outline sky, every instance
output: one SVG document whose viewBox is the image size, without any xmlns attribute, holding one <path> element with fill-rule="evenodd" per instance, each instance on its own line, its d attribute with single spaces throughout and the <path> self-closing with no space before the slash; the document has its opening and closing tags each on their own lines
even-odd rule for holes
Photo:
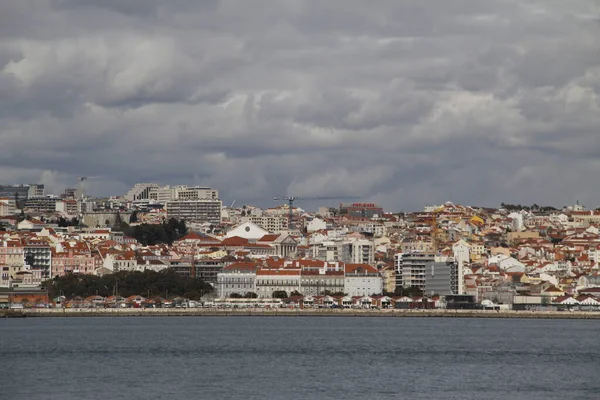
<svg viewBox="0 0 600 400">
<path fill-rule="evenodd" d="M 52 192 L 76 185 L 78 176 L 90 176 L 88 193 L 99 196 L 122 195 L 136 182 L 205 185 L 218 189 L 225 203 L 273 206 L 273 196 L 351 197 L 381 204 L 387 211 L 407 211 L 445 202 L 494 207 L 502 202 L 562 206 L 579 201 L 590 208 L 600 206 L 600 3 L 595 0 L 435 0 L 223 1 L 169 0 L 9 0 L 0 2 L 0 184 L 43 183 Z"/>
</svg>

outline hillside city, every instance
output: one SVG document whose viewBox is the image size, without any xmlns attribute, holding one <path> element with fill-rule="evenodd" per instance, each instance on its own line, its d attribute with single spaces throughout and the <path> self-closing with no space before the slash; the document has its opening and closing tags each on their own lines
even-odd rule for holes
<svg viewBox="0 0 600 400">
<path fill-rule="evenodd" d="M 420 212 L 392 213 L 373 203 L 343 202 L 311 212 L 302 209 L 302 198 L 286 197 L 274 207 L 223 205 L 217 189 L 194 186 L 162 186 L 152 183 L 138 183 L 122 196 L 93 199 L 86 194 L 83 176 L 78 186 L 58 195 L 46 193 L 43 185 L 0 185 L 0 308 L 47 307 L 242 307 L 397 308 L 438 308 L 538 310 L 600 310 L 600 210 L 588 210 L 580 204 L 558 208 L 548 206 L 501 204 L 499 209 L 452 204 L 428 205 Z M 165 278 L 194 283 L 179 293 L 164 286 Z M 158 283 L 132 288 L 141 275 Z M 92 279 L 109 279 L 93 287 Z"/>
</svg>

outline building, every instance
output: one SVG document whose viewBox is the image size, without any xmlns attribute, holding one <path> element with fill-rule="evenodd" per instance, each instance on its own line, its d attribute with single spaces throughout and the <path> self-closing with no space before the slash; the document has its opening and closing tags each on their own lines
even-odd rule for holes
<svg viewBox="0 0 600 400">
<path fill-rule="evenodd" d="M 382 293 L 383 285 L 382 279 L 376 268 L 366 264 L 359 264 L 347 263 L 345 265 L 344 292 L 349 296 L 368 296 Z"/>
<path fill-rule="evenodd" d="M 188 199 L 184 200 L 173 200 L 166 202 L 167 217 L 193 222 L 202 222 L 217 225 L 221 224 L 221 215 L 222 203 L 220 200 L 206 199 Z"/>
<path fill-rule="evenodd" d="M 217 275 L 216 289 L 218 298 L 227 298 L 235 293 L 243 296 L 249 293 L 256 293 L 256 288 L 255 284 L 256 276 L 257 264 L 250 262 L 237 262 L 223 268 Z"/>
<path fill-rule="evenodd" d="M 61 212 L 70 216 L 75 216 L 79 215 L 80 211 L 80 204 L 77 200 L 73 199 L 61 199 L 56 202 L 56 211 Z"/>
<path fill-rule="evenodd" d="M 458 264 L 453 257 L 441 256 L 431 253 L 407 253 L 407 254 L 396 254 L 396 288 L 409 288 L 416 287 L 423 291 L 425 295 L 434 295 L 461 294 L 463 290 L 463 285 L 462 268 L 458 268 Z"/>
<path fill-rule="evenodd" d="M 197 186 L 193 187 L 189 187 L 185 185 L 180 185 L 176 186 L 167 186 L 154 188 L 149 191 L 149 198 L 156 201 L 161 204 L 164 204 L 170 201 L 177 200 L 193 200 L 202 199 L 219 200 L 219 191 L 208 187 L 203 187 Z"/>
<path fill-rule="evenodd" d="M 194 262 L 195 276 L 202 281 L 210 284 L 214 287 L 217 283 L 217 279 L 218 275 L 228 263 L 228 262 L 218 259 L 201 259 Z"/>
<path fill-rule="evenodd" d="M 159 188 L 159 185 L 154 183 L 136 183 L 124 196 L 125 199 L 134 202 L 140 200 L 149 200 L 151 197 L 151 193 Z"/>
<path fill-rule="evenodd" d="M 55 212 L 58 199 L 58 197 L 51 195 L 47 196 L 33 197 L 27 199 L 24 203 L 24 208 L 28 210 L 39 212 Z"/>
<path fill-rule="evenodd" d="M 278 233 L 283 232 L 288 230 L 288 216 L 282 215 L 274 215 L 270 214 L 256 215 L 251 214 L 250 216 L 245 218 L 247 220 L 251 222 L 272 233 Z"/>
<path fill-rule="evenodd" d="M 31 269 L 37 269 L 42 271 L 42 278 L 45 279 L 50 278 L 52 259 L 52 253 L 51 246 L 47 243 L 42 241 L 32 240 L 24 244 L 24 257 L 25 263 L 31 267 Z"/>
<path fill-rule="evenodd" d="M 325 294 L 344 293 L 345 285 L 343 270 L 325 270 L 327 269 L 311 270 L 303 269 L 301 273 L 301 287 L 300 292 L 306 296 L 316 296 Z"/>
<path fill-rule="evenodd" d="M 34 197 L 44 196 L 44 184 L 28 184 L 26 185 L 0 185 L 0 197 L 8 197 L 13 198 L 17 197 L 22 200 Z"/>
<path fill-rule="evenodd" d="M 51 276 L 53 277 L 66 275 L 70 273 L 93 274 L 95 270 L 95 258 L 88 252 L 79 252 L 71 250 L 63 252 L 52 252 L 52 261 L 51 270 L 52 268 Z"/>
<path fill-rule="evenodd" d="M 259 298 L 272 298 L 274 292 L 281 291 L 285 291 L 288 296 L 293 292 L 300 290 L 301 273 L 300 269 L 261 269 L 256 270 L 256 292 Z"/>
<path fill-rule="evenodd" d="M 358 264 L 367 264 L 371 265 L 374 264 L 374 246 L 373 242 L 366 240 L 356 240 L 349 243 L 342 243 L 341 260 L 342 262 Z"/>
<path fill-rule="evenodd" d="M 383 211 L 382 207 L 373 203 L 352 203 L 350 204 L 340 204 L 339 209 L 339 215 L 342 216 L 360 217 L 367 218 L 372 218 L 375 216 L 383 216 Z"/>
<path fill-rule="evenodd" d="M 15 202 L 13 198 L 0 198 L 0 216 L 11 216 L 15 214 L 16 210 Z"/>
</svg>

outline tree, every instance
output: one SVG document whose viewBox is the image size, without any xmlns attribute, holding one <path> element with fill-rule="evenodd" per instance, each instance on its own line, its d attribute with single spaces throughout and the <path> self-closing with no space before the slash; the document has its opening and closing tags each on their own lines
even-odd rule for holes
<svg viewBox="0 0 600 400">
<path fill-rule="evenodd" d="M 290 297 L 295 296 L 303 296 L 299 291 L 295 290 L 294 291 L 290 293 Z"/>
<path fill-rule="evenodd" d="M 243 296 L 246 298 L 252 299 L 257 298 L 258 298 L 258 295 L 256 293 L 252 292 L 248 292 Z"/>
<path fill-rule="evenodd" d="M 237 293 L 231 293 L 229 296 L 229 298 L 236 299 L 243 298 L 243 296 L 241 294 Z"/>
<path fill-rule="evenodd" d="M 130 224 L 139 222 L 138 221 L 138 212 L 136 209 L 131 215 L 129 221 Z"/>
<path fill-rule="evenodd" d="M 287 292 L 285 291 L 279 290 L 273 292 L 272 295 L 273 298 L 284 299 L 288 297 Z"/>
</svg>

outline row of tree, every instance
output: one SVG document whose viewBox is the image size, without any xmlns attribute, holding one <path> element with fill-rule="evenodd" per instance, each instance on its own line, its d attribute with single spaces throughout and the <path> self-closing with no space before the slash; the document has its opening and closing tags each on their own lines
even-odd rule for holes
<svg viewBox="0 0 600 400">
<path fill-rule="evenodd" d="M 196 300 L 213 290 L 211 285 L 200 280 L 183 276 L 170 269 L 157 272 L 153 271 L 135 272 L 128 272 L 124 271 L 103 276 L 71 274 L 49 280 L 45 284 L 52 299 L 60 295 L 70 298 L 77 296 L 86 297 L 93 295 L 108 296 L 117 294 L 124 297 L 139 295 L 153 297 L 158 296 L 165 297 L 182 296 L 192 300 Z"/>
<path fill-rule="evenodd" d="M 159 224 L 149 224 L 145 223 L 133 226 L 121 220 L 120 215 L 117 216 L 114 228 L 121 231 L 126 235 L 136 239 L 143 245 L 152 245 L 165 243 L 170 245 L 175 241 L 184 236 L 188 233 L 188 229 L 184 220 L 179 220 L 172 218 Z M 137 221 L 137 215 L 134 219 L 135 212 L 129 220 Z"/>
<path fill-rule="evenodd" d="M 522 210 L 538 212 L 554 212 L 559 210 L 555 207 L 549 206 L 541 206 L 537 204 L 530 205 L 512 204 L 502 202 L 500 207 L 508 211 L 518 211 Z"/>
</svg>

